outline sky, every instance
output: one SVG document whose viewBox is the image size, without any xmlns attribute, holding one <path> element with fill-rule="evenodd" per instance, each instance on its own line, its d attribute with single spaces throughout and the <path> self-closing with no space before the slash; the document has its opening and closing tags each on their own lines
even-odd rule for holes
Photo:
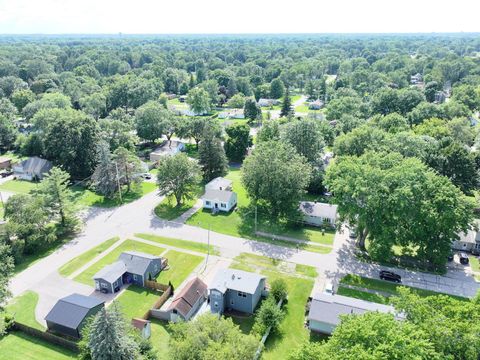
<svg viewBox="0 0 480 360">
<path fill-rule="evenodd" d="M 480 0 L 474 0 L 292 0 L 238 0 L 53 0 L 0 0 L 0 34 L 116 34 L 120 32 L 125 34 L 238 33 L 380 33 L 439 32 L 480 32 L 480 22 L 478 18 L 480 11 Z"/>
</svg>

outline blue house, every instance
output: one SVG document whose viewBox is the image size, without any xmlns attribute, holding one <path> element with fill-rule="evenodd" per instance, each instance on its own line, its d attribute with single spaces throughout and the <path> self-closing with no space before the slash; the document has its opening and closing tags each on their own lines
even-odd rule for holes
<svg viewBox="0 0 480 360">
<path fill-rule="evenodd" d="M 93 276 L 95 283 L 95 289 L 107 293 L 112 293 L 118 291 L 125 284 L 135 284 L 140 286 L 144 286 L 146 280 L 150 280 L 156 278 L 158 274 L 165 266 L 166 262 L 160 257 L 140 252 L 128 251 L 121 254 L 116 262 L 106 266 Z"/>
<path fill-rule="evenodd" d="M 266 278 L 258 274 L 248 272 L 234 269 L 221 269 L 216 275 L 209 289 L 210 303 L 210 308 L 212 313 L 217 313 L 222 314 L 225 310 L 232 311 L 230 310 L 251 314 L 253 313 L 262 296 L 266 294 Z"/>
</svg>

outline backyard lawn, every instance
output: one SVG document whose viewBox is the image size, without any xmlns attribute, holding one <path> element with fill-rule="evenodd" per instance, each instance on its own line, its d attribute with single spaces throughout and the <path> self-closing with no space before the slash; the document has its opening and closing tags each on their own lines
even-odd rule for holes
<svg viewBox="0 0 480 360">
<path fill-rule="evenodd" d="M 119 246 L 100 260 L 92 265 L 80 274 L 73 279 L 75 280 L 91 286 L 93 285 L 92 277 L 100 270 L 105 266 L 112 263 L 116 261 L 122 252 L 127 251 L 136 251 L 143 252 L 154 255 L 159 255 L 163 253 L 165 249 L 157 246 L 146 244 L 137 241 L 131 240 L 127 240 Z"/>
<path fill-rule="evenodd" d="M 158 299 L 161 295 L 161 292 L 135 285 L 131 285 L 120 294 L 117 298 L 117 300 L 120 305 L 120 308 L 125 317 L 129 320 L 133 318 L 143 317 L 143 316 L 152 306 Z"/>
<path fill-rule="evenodd" d="M 200 243 L 192 241 L 176 239 L 163 237 L 151 234 L 147 234 L 135 233 L 134 236 L 141 239 L 152 241 L 159 243 L 179 248 L 206 254 L 208 253 L 208 244 Z M 210 254 L 215 255 L 219 255 L 220 253 L 218 249 L 212 245 L 210 245 Z"/>
<path fill-rule="evenodd" d="M 168 349 L 169 349 L 168 345 L 170 337 L 170 332 L 168 328 L 168 323 L 152 318 L 150 319 L 151 323 L 151 337 L 150 339 L 153 346 L 157 351 L 158 359 L 161 360 L 166 360 L 169 358 L 168 353 Z"/>
<path fill-rule="evenodd" d="M 237 199 L 238 203 L 237 208 L 227 214 L 221 213 L 214 215 L 208 210 L 199 211 L 187 220 L 187 224 L 204 228 L 210 227 L 212 231 L 238 237 L 248 238 L 260 241 L 273 243 L 282 246 L 296 248 L 297 244 L 292 242 L 277 240 L 273 240 L 270 238 L 254 235 L 254 211 L 243 215 L 242 212 L 250 203 L 246 191 L 241 182 L 241 173 L 239 168 L 232 168 L 225 177 L 233 181 L 233 189 L 237 194 Z M 286 236 L 301 240 L 310 241 L 319 245 L 299 245 L 305 250 L 321 253 L 330 253 L 334 237 L 334 232 L 327 231 L 323 235 L 321 230 L 311 227 L 306 227 L 292 228 L 267 221 L 260 214 L 259 218 L 258 230 L 273 234 Z"/>
<path fill-rule="evenodd" d="M 105 241 L 99 245 L 85 252 L 81 255 L 71 260 L 65 264 L 58 270 L 60 274 L 67 278 L 70 275 L 100 254 L 106 250 L 119 240 L 119 237 L 115 237 Z"/>
<path fill-rule="evenodd" d="M 6 312 L 13 315 L 18 322 L 40 330 L 45 330 L 44 326 L 37 322 L 35 318 L 35 309 L 38 302 L 38 294 L 32 291 L 27 291 L 23 293 L 23 294 L 12 299 L 5 308 Z"/>
<path fill-rule="evenodd" d="M 78 357 L 74 353 L 62 347 L 53 345 L 47 342 L 20 332 L 13 332 L 0 339 L 0 360 L 11 360 L 15 359 L 30 360 L 58 360 L 75 359 Z"/>
<path fill-rule="evenodd" d="M 174 288 L 178 287 L 190 274 L 205 258 L 198 256 L 180 252 L 174 250 L 170 250 L 163 256 L 168 259 L 169 269 L 161 272 L 157 278 L 157 282 L 164 284 L 171 282 Z"/>
</svg>

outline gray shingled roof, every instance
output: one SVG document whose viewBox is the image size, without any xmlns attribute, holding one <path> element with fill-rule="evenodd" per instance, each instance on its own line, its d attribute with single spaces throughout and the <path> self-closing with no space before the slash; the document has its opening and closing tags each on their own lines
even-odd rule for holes
<svg viewBox="0 0 480 360">
<path fill-rule="evenodd" d="M 353 314 L 362 314 L 368 311 L 378 311 L 384 313 L 394 313 L 394 308 L 391 306 L 379 304 L 358 299 L 339 295 L 321 294 L 316 294 L 312 300 L 308 317 L 308 319 L 334 325 L 338 325 L 340 322 L 340 315 Z"/>
<path fill-rule="evenodd" d="M 51 322 L 76 330 L 90 310 L 95 307 L 104 303 L 103 301 L 94 297 L 90 297 L 75 293 L 59 300 L 50 311 L 45 318 L 45 320 Z"/>
<path fill-rule="evenodd" d="M 302 201 L 299 207 L 302 212 L 306 215 L 310 216 L 323 217 L 332 218 L 336 218 L 337 212 L 337 205 L 330 204 L 318 202 Z"/>
<path fill-rule="evenodd" d="M 122 261 L 116 261 L 116 262 L 105 266 L 93 276 L 93 279 L 102 279 L 110 283 L 112 283 L 122 276 L 127 270 L 127 268 L 124 262 Z"/>
<path fill-rule="evenodd" d="M 206 189 L 205 193 L 202 197 L 202 199 L 213 201 L 225 202 L 225 203 L 230 201 L 231 197 L 233 196 L 233 192 L 225 190 L 218 190 Z"/>
<path fill-rule="evenodd" d="M 228 289 L 237 291 L 241 291 L 249 294 L 253 294 L 257 288 L 261 280 L 266 278 L 263 276 L 253 273 L 235 269 L 220 269 L 216 274 L 211 284 L 210 289 L 215 289 L 223 293 Z"/>
<path fill-rule="evenodd" d="M 134 274 L 143 275 L 147 269 L 152 260 L 160 259 L 160 257 L 140 252 L 132 251 L 127 251 L 129 252 L 124 252 L 119 256 L 118 260 L 123 262 L 126 266 L 128 272 Z"/>
<path fill-rule="evenodd" d="M 205 185 L 206 190 L 207 189 L 218 190 L 222 189 L 223 190 L 231 186 L 233 182 L 231 180 L 221 177 L 217 177 Z"/>
<path fill-rule="evenodd" d="M 26 160 L 22 161 L 20 165 L 23 169 L 24 172 L 31 173 L 39 175 L 46 173 L 52 168 L 52 164 L 50 161 L 36 157 L 31 157 Z"/>
</svg>

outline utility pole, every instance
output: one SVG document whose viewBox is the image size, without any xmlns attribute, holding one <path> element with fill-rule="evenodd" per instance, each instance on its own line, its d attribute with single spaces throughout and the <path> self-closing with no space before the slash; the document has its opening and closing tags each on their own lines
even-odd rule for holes
<svg viewBox="0 0 480 360">
<path fill-rule="evenodd" d="M 256 236 L 257 230 L 257 205 L 255 205 L 255 225 L 254 223 L 255 234 Z"/>
<path fill-rule="evenodd" d="M 121 189 L 120 183 L 119 179 L 118 166 L 117 162 L 115 162 L 116 174 L 117 183 L 119 194 L 121 204 L 122 202 L 123 204 Z"/>
</svg>

